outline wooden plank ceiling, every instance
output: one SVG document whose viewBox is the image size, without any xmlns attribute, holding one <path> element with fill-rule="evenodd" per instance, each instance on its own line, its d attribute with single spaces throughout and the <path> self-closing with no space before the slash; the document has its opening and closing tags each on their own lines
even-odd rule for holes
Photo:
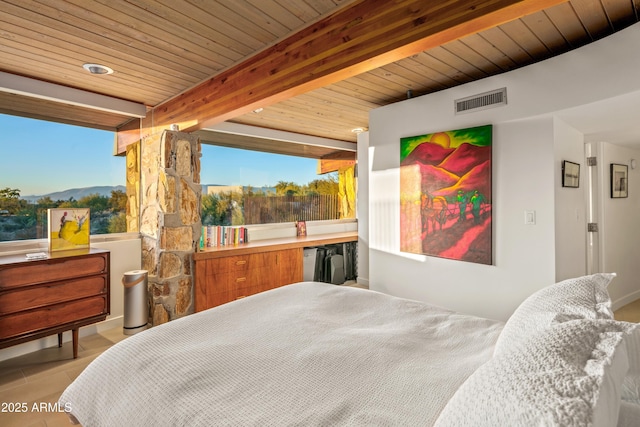
<svg viewBox="0 0 640 427">
<path fill-rule="evenodd" d="M 169 103 L 203 83 L 341 10 L 357 6 L 362 1 L 319 0 L 56 0 L 4 0 L 0 6 L 0 71 L 67 86 L 144 104 L 150 108 Z M 228 119 L 237 123 L 355 142 L 354 128 L 368 128 L 368 111 L 406 98 L 409 91 L 416 96 L 441 90 L 531 64 L 576 48 L 616 32 L 638 21 L 640 0 L 569 0 L 510 20 L 480 31 L 416 52 L 395 61 L 297 95 L 263 107 L 261 113 L 244 112 Z M 0 92 L 0 112 L 106 129 L 116 130 L 132 120 L 127 116 L 30 98 L 19 94 Z M 115 69 L 113 75 L 89 75 L 81 66 L 85 63 L 100 63 Z M 363 0 L 370 6 L 385 4 L 386 0 Z M 442 5 L 475 2 L 441 1 Z M 555 2 L 539 1 L 540 8 Z M 408 6 L 416 1 L 405 0 Z M 138 126 L 134 121 L 129 128 Z"/>
</svg>

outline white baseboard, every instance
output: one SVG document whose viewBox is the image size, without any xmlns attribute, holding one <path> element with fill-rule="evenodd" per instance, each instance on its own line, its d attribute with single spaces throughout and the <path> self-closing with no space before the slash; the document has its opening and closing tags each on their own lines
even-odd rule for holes
<svg viewBox="0 0 640 427">
<path fill-rule="evenodd" d="M 359 276 L 356 281 L 359 284 L 364 285 L 368 287 L 369 285 L 369 279 L 364 278 Z"/>
<path fill-rule="evenodd" d="M 612 302 L 612 309 L 615 311 L 628 304 L 640 299 L 640 290 L 631 293 L 617 300 Z"/>
<path fill-rule="evenodd" d="M 41 339 L 35 340 L 20 344 L 0 350 L 0 361 L 6 360 L 44 349 L 49 347 L 53 347 L 58 345 L 57 335 L 52 335 Z M 123 316 L 116 316 L 118 317 L 109 318 L 102 322 L 90 325 L 80 328 L 79 333 L 80 338 L 92 335 L 111 329 L 123 327 Z M 71 331 L 63 332 L 63 343 L 72 341 L 72 336 Z"/>
</svg>

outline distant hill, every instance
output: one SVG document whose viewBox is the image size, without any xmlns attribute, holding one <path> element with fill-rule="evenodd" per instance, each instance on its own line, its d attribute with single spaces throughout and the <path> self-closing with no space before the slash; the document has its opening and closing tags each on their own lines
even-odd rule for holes
<svg viewBox="0 0 640 427">
<path fill-rule="evenodd" d="M 123 192 L 127 192 L 125 186 L 119 185 L 117 186 L 97 186 L 72 189 L 41 195 L 37 195 L 21 196 L 21 198 L 30 202 L 33 203 L 44 197 L 50 197 L 52 201 L 63 200 L 68 200 L 71 198 L 78 200 L 84 197 L 95 194 L 102 196 L 111 197 L 111 191 L 119 190 Z"/>
<path fill-rule="evenodd" d="M 466 193 L 477 190 L 484 196 L 486 201 L 491 201 L 492 195 L 492 185 L 490 180 L 487 180 L 487 176 L 490 176 L 491 168 L 491 160 L 486 160 L 485 162 L 472 168 L 468 173 L 461 177 L 459 181 L 453 186 L 434 191 L 433 195 L 445 196 L 451 198 L 455 197 L 457 190 L 461 190 Z"/>
<path fill-rule="evenodd" d="M 438 144 L 432 143 L 423 143 L 418 146 L 402 161 L 402 165 L 414 164 L 418 162 L 427 165 L 437 165 L 443 161 L 448 156 L 455 151 L 455 148 L 445 148 Z"/>
<path fill-rule="evenodd" d="M 465 174 L 475 167 L 491 160 L 491 146 L 478 146 L 467 143 L 463 143 L 438 166 L 456 175 L 461 176 Z"/>
</svg>

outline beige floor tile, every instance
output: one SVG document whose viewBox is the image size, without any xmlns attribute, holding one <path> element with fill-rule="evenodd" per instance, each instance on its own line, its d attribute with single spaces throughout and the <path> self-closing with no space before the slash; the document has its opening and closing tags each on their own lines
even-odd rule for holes
<svg viewBox="0 0 640 427">
<path fill-rule="evenodd" d="M 106 333 L 96 334 L 90 336 L 84 337 L 79 340 L 79 351 L 89 352 L 93 352 L 97 351 L 101 352 L 110 347 L 121 340 L 125 337 L 120 330 L 118 335 L 111 333 L 107 336 Z"/>
<path fill-rule="evenodd" d="M 26 384 L 27 381 L 25 376 L 21 369 L 17 369 L 4 370 L 0 369 L 0 396 L 2 392 L 22 384 Z"/>
<path fill-rule="evenodd" d="M 105 347 L 102 351 L 80 352 L 77 359 L 73 359 L 71 352 L 67 358 L 62 358 L 58 361 L 26 366 L 22 370 L 26 377 L 28 382 L 39 379 L 45 376 L 60 372 L 64 372 L 68 373 L 83 369 L 103 352 L 106 348 Z"/>
<path fill-rule="evenodd" d="M 73 362 L 73 354 L 72 345 L 60 347 L 52 347 L 35 352 L 37 356 L 31 353 L 24 359 L 22 370 L 27 378 L 36 377 L 40 374 L 48 375 L 57 372 L 62 371 L 68 364 Z"/>
<path fill-rule="evenodd" d="M 46 427 L 71 427 L 72 425 L 67 414 L 61 413 L 63 414 L 52 414 L 47 417 L 46 422 Z"/>
<path fill-rule="evenodd" d="M 29 426 L 46 427 L 71 426 L 68 416 L 63 413 L 33 410 L 40 408 L 40 404 L 54 403 L 58 401 L 60 395 L 66 388 L 86 367 L 90 363 L 109 347 L 127 337 L 122 332 L 122 328 L 117 328 L 81 338 L 79 342 L 78 359 L 73 359 L 71 342 L 65 342 L 62 348 L 52 347 L 11 359 L 0 362 L 0 402 L 24 402 L 28 409 L 26 413 L 0 413 L 0 427 L 24 427 Z M 45 405 L 45 409 L 51 408 Z"/>
<path fill-rule="evenodd" d="M 26 412 L 20 413 L 0 413 L 0 424 L 4 427 L 22 427 L 29 426 L 46 427 L 46 416 L 41 413 L 31 411 L 31 408 L 28 408 Z"/>
<path fill-rule="evenodd" d="M 616 320 L 631 322 L 640 323 L 640 300 L 637 300 L 623 307 L 616 311 L 615 310 L 614 316 Z"/>
<path fill-rule="evenodd" d="M 64 390 L 71 382 L 71 380 L 65 372 L 59 372 L 33 380 L 27 379 L 27 384 L 15 387 L 3 393 L 10 393 L 12 397 L 12 401 L 23 402 L 39 402 L 48 397 Z"/>
</svg>

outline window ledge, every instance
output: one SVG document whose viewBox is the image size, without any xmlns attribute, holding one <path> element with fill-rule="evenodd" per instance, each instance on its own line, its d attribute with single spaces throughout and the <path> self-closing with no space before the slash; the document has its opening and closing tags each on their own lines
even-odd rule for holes
<svg viewBox="0 0 640 427">
<path fill-rule="evenodd" d="M 0 242 L 0 255 L 6 255 L 21 254 L 31 252 L 48 252 L 48 239 L 44 238 L 45 239 L 35 239 Z M 140 238 L 140 234 L 136 232 L 137 233 L 119 233 L 95 235 L 90 235 L 90 243 L 96 243 L 136 239 Z"/>
</svg>

